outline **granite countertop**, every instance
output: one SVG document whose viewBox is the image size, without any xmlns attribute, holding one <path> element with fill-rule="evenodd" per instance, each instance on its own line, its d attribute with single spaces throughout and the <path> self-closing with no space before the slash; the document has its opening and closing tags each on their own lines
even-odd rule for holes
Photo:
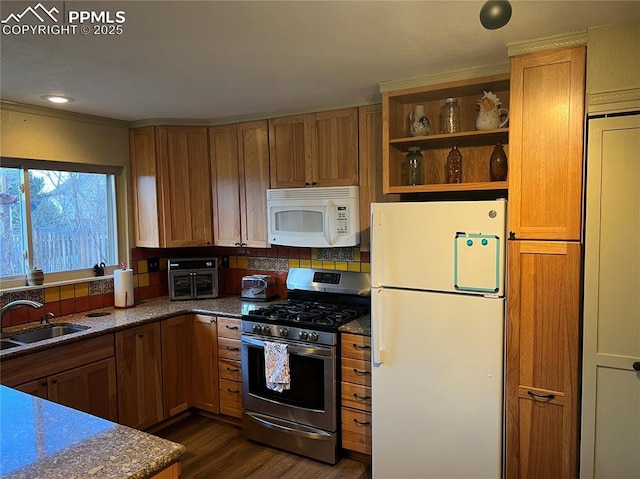
<svg viewBox="0 0 640 479">
<path fill-rule="evenodd" d="M 339 327 L 339 332 L 367 336 L 371 336 L 371 320 L 370 315 L 367 315 L 350 322 L 343 325 Z"/>
<path fill-rule="evenodd" d="M 177 315 L 194 313 L 217 316 L 240 318 L 251 310 L 270 304 L 284 301 L 281 299 L 268 302 L 245 301 L 236 296 L 223 297 L 212 299 L 177 301 L 172 301 L 166 296 L 143 301 L 130 308 L 122 308 L 108 307 L 86 312 L 67 315 L 51 319 L 50 324 L 63 323 L 71 323 L 89 327 L 84 331 L 11 348 L 0 351 L 0 360 L 5 360 L 64 344 L 70 343 L 100 335 L 114 332 L 150 322 L 166 319 Z M 353 334 L 370 335 L 371 328 L 369 315 L 339 327 L 339 331 Z M 5 336 L 9 336 L 17 331 L 34 328 L 34 323 L 27 325 L 5 328 Z"/>
<path fill-rule="evenodd" d="M 7 479 L 33 479 L 37 478 L 58 479 L 121 479 L 125 478 L 138 479 L 149 478 L 176 462 L 186 451 L 185 446 L 42 399 L 15 390 L 4 386 L 0 386 L 0 408 L 2 420 L 0 424 L 0 477 Z"/>
<path fill-rule="evenodd" d="M 143 301 L 130 308 L 122 308 L 108 307 L 86 312 L 67 315 L 51 319 L 50 324 L 63 323 L 71 323 L 90 327 L 87 330 L 22 346 L 14 347 L 0 351 L 0 361 L 61 345 L 128 328 L 150 322 L 161 320 L 179 315 L 192 313 L 239 318 L 250 310 L 283 300 L 276 300 L 269 302 L 260 302 L 240 300 L 239 296 L 233 296 L 202 300 L 172 301 L 166 296 Z M 5 336 L 9 336 L 14 333 L 21 330 L 34 327 L 34 323 L 27 325 L 5 328 Z M 94 315 L 106 313 L 103 317 Z"/>
</svg>

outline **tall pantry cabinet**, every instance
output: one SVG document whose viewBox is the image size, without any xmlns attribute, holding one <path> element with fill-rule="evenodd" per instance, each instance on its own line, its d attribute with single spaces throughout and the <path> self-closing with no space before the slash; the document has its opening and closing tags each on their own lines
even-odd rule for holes
<svg viewBox="0 0 640 479">
<path fill-rule="evenodd" d="M 580 309 L 582 238 L 584 99 L 586 48 L 580 46 L 514 56 L 511 61 L 508 253 L 507 387 L 506 470 L 508 478 L 573 478 L 577 476 L 578 448 Z"/>
</svg>

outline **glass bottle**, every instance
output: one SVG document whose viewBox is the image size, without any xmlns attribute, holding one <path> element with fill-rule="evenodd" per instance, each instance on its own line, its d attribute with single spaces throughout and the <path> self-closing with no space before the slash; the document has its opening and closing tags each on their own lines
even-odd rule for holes
<svg viewBox="0 0 640 479">
<path fill-rule="evenodd" d="M 458 104 L 457 98 L 447 98 L 444 102 L 441 118 L 441 132 L 445 134 L 459 132 L 460 130 L 460 108 Z"/>
<path fill-rule="evenodd" d="M 502 146 L 501 142 L 498 142 L 494 149 L 490 158 L 490 181 L 505 181 L 507 178 L 508 165 L 507 162 L 507 157 Z"/>
<path fill-rule="evenodd" d="M 422 154 L 420 152 L 420 147 L 416 146 L 408 147 L 408 152 L 404 160 L 403 171 L 403 181 L 404 185 L 420 185 L 424 183 L 423 172 L 423 163 L 424 159 Z"/>
<path fill-rule="evenodd" d="M 447 183 L 462 183 L 462 155 L 455 144 L 450 152 L 449 152 L 446 163 L 446 175 Z"/>
</svg>

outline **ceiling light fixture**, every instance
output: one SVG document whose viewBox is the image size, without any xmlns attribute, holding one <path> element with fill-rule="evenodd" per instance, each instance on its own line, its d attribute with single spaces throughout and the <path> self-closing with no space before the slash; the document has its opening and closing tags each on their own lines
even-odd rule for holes
<svg viewBox="0 0 640 479">
<path fill-rule="evenodd" d="M 510 20 L 512 12 L 512 8 L 509 1 L 503 0 L 490 0 L 485 3 L 481 9 L 480 14 L 480 20 L 483 27 L 489 30 L 493 30 L 498 29 L 506 25 Z"/>
<path fill-rule="evenodd" d="M 56 95 L 45 95 L 41 97 L 41 98 L 50 102 L 58 104 L 62 104 L 74 101 L 74 99 L 73 98 Z"/>
</svg>

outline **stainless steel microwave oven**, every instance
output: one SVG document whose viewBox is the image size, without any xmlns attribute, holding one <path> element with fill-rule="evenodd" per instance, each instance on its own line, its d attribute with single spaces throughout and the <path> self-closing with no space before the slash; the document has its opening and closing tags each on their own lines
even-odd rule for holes
<svg viewBox="0 0 640 479">
<path fill-rule="evenodd" d="M 359 186 L 348 186 L 346 187 L 325 187 L 274 189 L 267 190 L 268 240 L 270 244 L 300 247 L 349 247 L 359 245 Z"/>
<path fill-rule="evenodd" d="M 181 300 L 214 298 L 218 297 L 218 279 L 217 258 L 198 258 L 196 259 L 186 258 L 184 259 L 168 259 L 168 287 L 171 300 Z"/>
</svg>

